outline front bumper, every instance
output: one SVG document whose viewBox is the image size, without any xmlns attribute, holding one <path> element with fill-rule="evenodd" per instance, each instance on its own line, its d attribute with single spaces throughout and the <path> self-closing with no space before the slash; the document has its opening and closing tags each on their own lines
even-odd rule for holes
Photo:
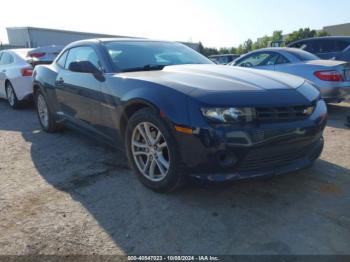
<svg viewBox="0 0 350 262">
<path fill-rule="evenodd" d="M 178 133 L 176 135 L 182 159 L 189 175 L 212 180 L 232 180 L 267 175 L 282 174 L 306 168 L 312 165 L 322 152 L 323 146 L 323 139 L 322 134 L 327 121 L 327 111 L 325 103 L 320 99 L 313 114 L 307 119 L 293 122 L 273 123 L 242 127 L 224 126 L 220 126 L 195 129 L 196 134 L 188 135 Z"/>
</svg>

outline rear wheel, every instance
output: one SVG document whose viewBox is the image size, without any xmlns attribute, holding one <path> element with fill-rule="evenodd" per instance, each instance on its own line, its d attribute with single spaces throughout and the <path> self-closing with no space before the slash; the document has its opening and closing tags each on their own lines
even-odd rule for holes
<svg viewBox="0 0 350 262">
<path fill-rule="evenodd" d="M 54 114 L 52 112 L 49 107 L 46 99 L 42 92 L 39 90 L 35 92 L 35 104 L 38 117 L 41 126 L 42 126 L 43 130 L 50 133 L 60 131 L 62 128 L 61 124 L 56 123 Z"/>
<path fill-rule="evenodd" d="M 146 108 L 136 112 L 129 120 L 126 132 L 126 147 L 129 161 L 132 168 L 141 182 L 148 187 L 159 192 L 168 192 L 176 189 L 183 183 L 183 176 L 182 167 L 175 140 L 167 124 L 152 109 Z"/>
<path fill-rule="evenodd" d="M 11 83 L 7 81 L 5 89 L 6 88 L 7 99 L 10 106 L 14 109 L 18 109 L 20 106 L 20 102 L 17 98 L 16 94 Z"/>
</svg>

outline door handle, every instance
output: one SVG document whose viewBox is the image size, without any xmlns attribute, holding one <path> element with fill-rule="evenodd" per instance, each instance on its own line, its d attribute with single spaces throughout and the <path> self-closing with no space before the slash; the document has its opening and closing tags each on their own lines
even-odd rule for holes
<svg viewBox="0 0 350 262">
<path fill-rule="evenodd" d="M 61 77 L 57 79 L 56 82 L 57 85 L 62 85 L 64 82 L 63 78 Z"/>
</svg>

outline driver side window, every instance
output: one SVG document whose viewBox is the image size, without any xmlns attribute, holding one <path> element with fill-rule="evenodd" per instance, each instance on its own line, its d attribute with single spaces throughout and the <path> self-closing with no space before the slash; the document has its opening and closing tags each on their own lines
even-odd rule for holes
<svg viewBox="0 0 350 262">
<path fill-rule="evenodd" d="M 66 70 L 69 70 L 69 67 L 70 63 L 74 62 L 83 61 L 88 61 L 92 63 L 96 68 L 100 69 L 100 62 L 98 57 L 95 51 L 92 47 L 88 46 L 83 46 L 79 47 L 75 47 L 70 49 L 66 60 L 65 67 Z"/>
</svg>

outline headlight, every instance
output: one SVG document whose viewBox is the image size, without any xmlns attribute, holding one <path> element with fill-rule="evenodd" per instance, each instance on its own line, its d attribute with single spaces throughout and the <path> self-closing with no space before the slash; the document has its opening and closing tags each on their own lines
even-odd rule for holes
<svg viewBox="0 0 350 262">
<path fill-rule="evenodd" d="M 237 108 L 233 107 L 231 108 L 202 108 L 201 110 L 204 117 L 213 122 L 229 123 L 234 122 L 250 122 L 255 118 L 256 114 L 255 109 L 253 108 Z"/>
<path fill-rule="evenodd" d="M 302 111 L 302 114 L 306 116 L 310 116 L 314 111 L 315 110 L 315 106 L 311 106 L 306 108 Z"/>
</svg>

